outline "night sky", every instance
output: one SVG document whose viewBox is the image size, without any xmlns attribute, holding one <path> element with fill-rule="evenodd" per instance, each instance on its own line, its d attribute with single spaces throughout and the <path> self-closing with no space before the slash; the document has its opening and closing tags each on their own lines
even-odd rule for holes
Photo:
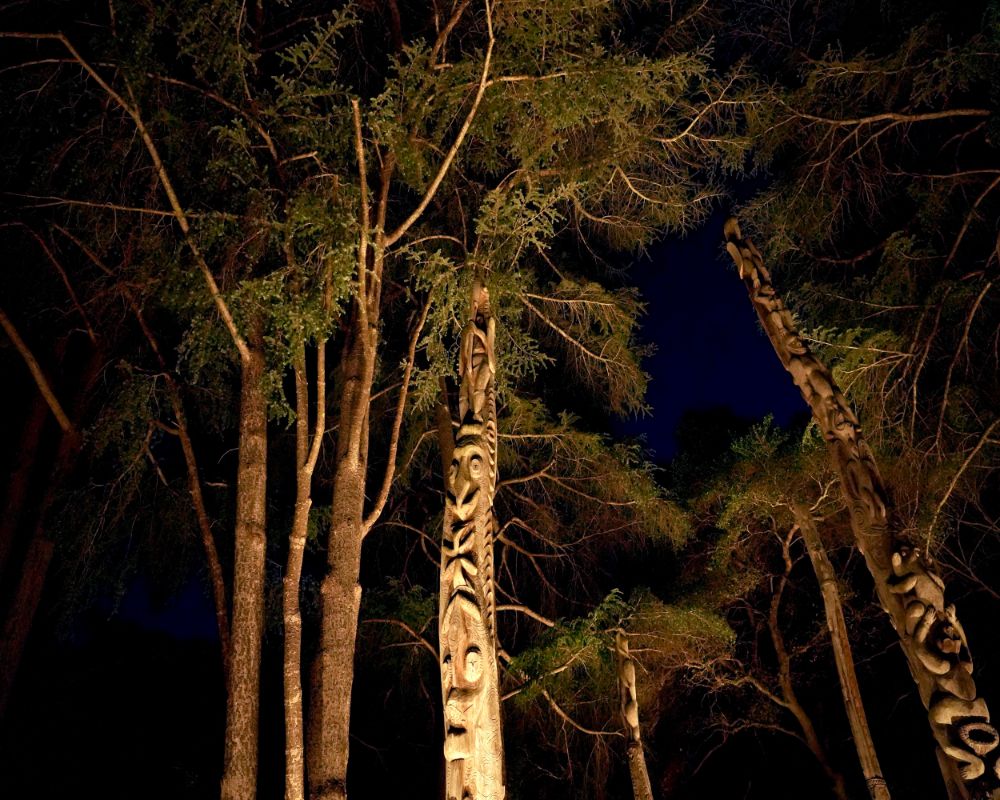
<svg viewBox="0 0 1000 800">
<path fill-rule="evenodd" d="M 669 238 L 651 248 L 647 256 L 633 265 L 630 275 L 647 305 L 647 315 L 641 321 L 641 339 L 654 344 L 656 351 L 645 363 L 651 378 L 647 399 L 652 413 L 638 419 L 624 421 L 616 426 L 621 433 L 644 436 L 657 461 L 662 463 L 676 455 L 676 429 L 686 411 L 725 407 L 738 416 L 756 420 L 772 413 L 778 425 L 787 425 L 794 416 L 808 409 L 763 333 L 744 287 L 722 245 L 722 226 L 727 214 L 720 211 L 713 214 L 702 227 L 686 238 Z"/>
</svg>

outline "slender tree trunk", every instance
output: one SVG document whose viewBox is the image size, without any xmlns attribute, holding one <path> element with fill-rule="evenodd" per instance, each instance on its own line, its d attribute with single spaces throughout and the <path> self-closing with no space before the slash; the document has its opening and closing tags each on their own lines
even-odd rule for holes
<svg viewBox="0 0 1000 800">
<path fill-rule="evenodd" d="M 439 421 L 439 432 L 452 456 L 445 475 L 446 493 L 440 586 L 439 635 L 445 730 L 446 800 L 502 800 L 505 796 L 502 733 L 499 698 L 493 559 L 495 521 L 493 505 L 497 478 L 497 435 L 495 385 L 494 323 L 486 289 L 477 281 L 473 288 L 471 318 L 463 330 L 460 355 L 459 431 L 453 447 L 450 420 Z"/>
<path fill-rule="evenodd" d="M 795 519 L 801 533 L 820 586 L 828 629 L 830 633 L 834 656 L 845 707 L 849 720 L 853 739 L 872 800 L 890 800 L 890 793 L 880 767 L 868 724 L 858 684 L 845 620 L 835 573 L 827 555 L 809 509 L 805 505 L 797 504 L 792 507 Z"/>
<path fill-rule="evenodd" d="M 781 703 L 795 718 L 802 733 L 802 739 L 813 754 L 830 781 L 831 787 L 838 800 L 849 800 L 843 776 L 833 765 L 824 746 L 819 737 L 811 717 L 799 699 L 795 690 L 793 681 L 791 659 L 785 644 L 779 621 L 779 613 L 782 597 L 792 571 L 793 563 L 790 551 L 794 528 L 782 540 L 782 556 L 784 564 L 784 572 L 779 578 L 771 600 L 768 619 L 768 628 L 777 663 Z"/>
<path fill-rule="evenodd" d="M 286 754 L 285 800 L 302 800 L 305 794 L 301 652 L 302 624 L 299 595 L 303 558 L 308 528 L 309 511 L 311 506 L 311 482 L 325 426 L 325 344 L 319 343 L 317 358 L 317 415 L 311 443 L 309 429 L 308 387 L 305 363 L 305 346 L 301 343 L 294 364 L 296 395 L 296 500 L 288 549 L 287 565 L 283 588 L 284 658 L 283 664 Z"/>
<path fill-rule="evenodd" d="M 342 387 L 340 392 L 330 531 L 327 551 L 329 568 L 321 586 L 321 627 L 319 652 L 312 673 L 312 692 L 307 754 L 310 799 L 315 800 L 341 800 L 347 796 L 347 773 L 355 646 L 361 595 L 359 577 L 363 541 L 384 508 L 395 473 L 395 460 L 417 343 L 430 306 L 429 298 L 412 337 L 392 427 L 382 483 L 366 515 L 365 510 L 369 447 L 369 414 L 378 348 L 381 289 L 386 250 L 420 215 L 419 209 L 388 240 L 385 233 L 390 183 L 396 161 L 391 152 L 382 155 L 375 219 L 372 225 L 360 108 L 357 100 L 352 103 L 360 183 L 357 294 L 352 306 L 341 364 Z"/>
<path fill-rule="evenodd" d="M 190 436 L 180 387 L 171 369 L 168 365 L 156 337 L 146 321 L 141 304 L 129 286 L 120 279 L 95 252 L 69 231 L 57 225 L 56 229 L 73 242 L 100 271 L 117 283 L 162 371 L 166 385 L 167 393 L 176 421 L 176 427 L 160 426 L 179 438 L 188 476 L 188 485 L 208 566 L 220 643 L 224 683 L 228 686 L 230 645 L 229 619 L 224 576 L 201 486 L 200 472 Z"/>
<path fill-rule="evenodd" d="M 985 700 L 979 697 L 972 675 L 972 662 L 965 635 L 953 605 L 945 605 L 943 579 L 933 571 L 933 562 L 900 535 L 877 465 L 856 416 L 826 367 L 814 356 L 799 335 L 793 319 L 776 294 L 760 254 L 751 242 L 743 239 L 736 219 L 728 220 L 725 229 L 728 250 L 736 264 L 765 331 L 781 361 L 800 390 L 827 442 L 850 514 L 852 530 L 874 580 L 879 599 L 897 631 L 912 674 L 929 715 L 930 726 L 943 756 L 939 757 L 950 799 L 1000 796 L 1000 735 L 992 724 Z"/>
<path fill-rule="evenodd" d="M 368 450 L 368 417 L 374 368 L 374 333 L 361 324 L 356 313 L 352 318 L 352 330 L 345 345 L 341 365 L 342 377 L 331 525 L 328 546 L 328 571 L 321 584 L 322 623 L 316 680 L 313 690 L 313 718 L 310 723 L 309 772 L 310 796 L 313 800 L 342 800 L 347 797 L 347 770 L 355 647 L 361 592 L 359 581 L 362 545 L 365 531 L 364 511 Z"/>
<path fill-rule="evenodd" d="M 627 637 L 623 631 L 617 631 L 615 641 L 618 680 L 622 715 L 625 723 L 628 738 L 627 757 L 635 800 L 654 800 L 642 745 L 637 696 L 635 661 L 630 655 Z"/>
<path fill-rule="evenodd" d="M 193 444 L 190 437 L 179 391 L 172 377 L 168 377 L 168 390 L 176 417 L 176 433 L 180 441 L 188 475 L 188 485 L 207 562 L 219 637 L 224 680 L 227 686 L 230 671 L 231 641 L 224 576 L 201 487 L 201 482 Z"/>
<path fill-rule="evenodd" d="M 241 394 L 235 532 L 235 559 L 232 598 L 233 604 L 230 665 L 227 698 L 227 715 L 222 793 L 223 800 L 253 800 L 256 793 L 261 642 L 263 629 L 266 528 L 267 426 L 267 402 L 263 383 L 265 362 L 259 330 L 250 339 L 242 359 Z"/>
</svg>

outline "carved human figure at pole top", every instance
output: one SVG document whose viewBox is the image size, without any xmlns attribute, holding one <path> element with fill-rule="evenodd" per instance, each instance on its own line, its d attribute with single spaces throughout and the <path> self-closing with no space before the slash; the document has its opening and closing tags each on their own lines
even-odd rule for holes
<svg viewBox="0 0 1000 800">
<path fill-rule="evenodd" d="M 473 285 L 470 317 L 462 332 L 459 366 L 461 389 L 459 400 L 460 417 L 463 421 L 470 411 L 476 417 L 482 419 L 488 401 L 492 399 L 491 393 L 496 371 L 495 358 L 495 321 L 491 312 L 488 291 L 478 278 Z"/>
<path fill-rule="evenodd" d="M 445 525 L 442 558 L 439 634 L 445 729 L 446 800 L 502 800 L 505 796 L 496 650 L 492 547 L 494 523 L 493 504 L 496 482 L 496 418 L 494 388 L 494 325 L 485 286 L 474 284 L 470 320 L 462 332 L 459 363 L 460 385 L 459 400 L 460 422 L 446 479 Z"/>
<path fill-rule="evenodd" d="M 993 797 L 1000 792 L 1000 734 L 992 724 L 986 702 L 977 695 L 966 637 L 953 605 L 945 605 L 945 583 L 933 569 L 932 561 L 894 532 L 890 524 L 888 496 L 874 458 L 855 415 L 828 368 L 812 354 L 799 335 L 794 320 L 773 289 L 759 250 L 743 238 L 735 218 L 726 222 L 727 249 L 736 264 L 764 328 L 782 362 L 801 391 L 830 447 L 841 479 L 844 496 L 851 509 L 853 527 L 877 583 L 889 592 L 882 599 L 900 636 L 941 751 L 953 760 L 965 785 L 962 796 Z"/>
</svg>

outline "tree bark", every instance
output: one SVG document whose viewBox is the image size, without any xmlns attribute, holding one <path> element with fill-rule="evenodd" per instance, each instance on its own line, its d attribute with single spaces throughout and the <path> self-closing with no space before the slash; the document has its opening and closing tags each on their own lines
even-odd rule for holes
<svg viewBox="0 0 1000 800">
<path fill-rule="evenodd" d="M 890 793 L 880 767 L 868 724 L 858 684 L 844 615 L 835 573 L 827 555 L 809 509 L 803 505 L 797 504 L 792 507 L 795 519 L 801 533 L 820 586 L 828 629 L 830 633 L 836 667 L 855 746 L 872 800 L 890 800 Z"/>
<path fill-rule="evenodd" d="M 439 420 L 439 435 L 445 440 L 442 455 L 450 450 L 451 458 L 445 474 L 445 506 L 439 608 L 439 648 L 445 728 L 446 800 L 502 800 L 505 796 L 503 751 L 498 679 L 493 548 L 495 521 L 493 504 L 497 479 L 497 436 L 495 382 L 495 322 L 491 314 L 488 291 L 477 281 L 473 287 L 471 316 L 462 333 L 460 357 L 459 431 L 453 446 L 450 420 Z"/>
<path fill-rule="evenodd" d="M 317 416 L 311 441 L 309 427 L 308 387 L 305 363 L 305 347 L 302 343 L 295 358 L 294 371 L 296 395 L 296 499 L 288 548 L 287 564 L 283 590 L 284 658 L 283 664 L 286 753 L 285 800 L 302 800 L 305 794 L 301 655 L 302 623 L 299 596 L 302 566 L 311 504 L 311 482 L 325 426 L 325 344 L 319 343 L 317 358 Z"/>
<path fill-rule="evenodd" d="M 858 420 L 827 367 L 814 356 L 799 335 L 792 317 L 776 294 L 760 254 L 750 241 L 743 239 L 736 219 L 730 219 L 725 226 L 727 249 L 734 260 L 765 331 L 781 361 L 805 399 L 828 445 L 848 508 L 856 542 L 873 577 L 880 602 L 896 630 L 940 750 L 950 799 L 1000 797 L 1000 735 L 992 724 L 985 700 L 978 696 L 965 635 L 953 605 L 944 605 L 944 582 L 933 570 L 933 562 L 902 537 L 872 452 L 865 439 Z"/>
<path fill-rule="evenodd" d="M 786 647 L 779 623 L 780 605 L 793 568 L 793 562 L 790 551 L 794 528 L 781 541 L 784 572 L 778 579 L 776 588 L 771 599 L 768 618 L 768 628 L 778 667 L 778 675 L 781 703 L 795 718 L 802 733 L 802 739 L 813 754 L 829 780 L 833 791 L 838 800 L 849 800 L 844 780 L 840 772 L 834 768 L 825 748 L 818 735 L 811 717 L 799 699 L 795 690 L 792 674 L 791 658 Z"/>
<path fill-rule="evenodd" d="M 616 631 L 615 646 L 621 709 L 628 739 L 627 750 L 627 757 L 635 800 L 653 800 L 653 796 L 642 744 L 638 710 L 635 661 L 630 655 L 627 637 L 623 631 Z"/>
<path fill-rule="evenodd" d="M 368 417 L 374 369 L 374 332 L 360 322 L 355 313 L 341 363 L 342 380 L 330 531 L 327 551 L 328 571 L 321 584 L 321 629 L 316 680 L 314 684 L 308 767 L 311 800 L 342 800 L 347 797 L 347 771 L 355 645 L 361 594 L 359 581 L 362 545 L 365 531 L 364 508 L 368 453 Z"/>
<path fill-rule="evenodd" d="M 223 800 L 253 800 L 256 793 L 261 642 L 263 629 L 266 526 L 267 428 L 267 402 L 263 383 L 265 363 L 261 336 L 258 329 L 250 338 L 242 358 L 241 392 L 235 532 L 235 559 L 232 598 L 233 604 L 224 763 L 221 793 Z"/>
<path fill-rule="evenodd" d="M 224 680 L 227 686 L 230 671 L 231 641 L 224 575 L 201 487 L 201 481 L 193 444 L 190 438 L 180 392 L 173 378 L 167 373 L 168 392 L 176 418 L 176 432 L 180 442 L 187 470 L 189 489 L 207 562 L 219 637 Z"/>
</svg>

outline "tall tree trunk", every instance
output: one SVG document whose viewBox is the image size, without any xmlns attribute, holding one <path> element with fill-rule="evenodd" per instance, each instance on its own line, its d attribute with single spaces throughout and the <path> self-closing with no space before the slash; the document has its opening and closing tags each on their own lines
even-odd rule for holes
<svg viewBox="0 0 1000 800">
<path fill-rule="evenodd" d="M 493 558 L 495 523 L 493 504 L 497 479 L 497 436 L 495 382 L 495 322 L 491 314 L 487 290 L 477 281 L 473 288 L 471 317 L 462 333 L 460 357 L 459 431 L 453 445 L 450 420 L 442 420 L 439 432 L 451 457 L 445 477 L 444 535 L 440 578 L 439 635 L 445 731 L 446 800 L 502 800 L 505 796 L 502 733 L 499 698 Z"/>
<path fill-rule="evenodd" d="M 820 586 L 828 629 L 830 633 L 836 667 L 855 746 L 872 800 L 890 800 L 890 793 L 880 767 L 868 724 L 858 684 L 844 615 L 835 573 L 827 555 L 809 509 L 805 505 L 797 504 L 792 507 L 795 519 L 801 533 Z"/>
<path fill-rule="evenodd" d="M 792 316 L 777 297 L 759 251 L 742 236 L 736 219 L 730 219 L 725 226 L 727 249 L 734 260 L 767 335 L 778 356 L 812 410 L 813 416 L 827 441 L 849 511 L 854 536 L 873 577 L 879 600 L 896 629 L 940 751 L 950 798 L 980 798 L 1000 796 L 1000 735 L 990 721 L 987 703 L 977 694 L 966 638 L 953 605 L 945 605 L 943 579 L 933 571 L 933 562 L 901 535 L 873 455 L 855 415 L 827 367 L 814 356 L 799 335 Z"/>
<path fill-rule="evenodd" d="M 311 800 L 342 800 L 348 796 L 346 787 L 355 645 L 361 594 L 359 579 L 362 545 L 365 531 L 364 508 L 368 453 L 368 417 L 374 369 L 374 333 L 353 314 L 351 332 L 345 344 L 341 365 L 340 407 L 333 488 L 333 500 L 328 548 L 328 571 L 321 584 L 322 623 L 316 679 L 314 683 L 308 766 Z"/>
<path fill-rule="evenodd" d="M 622 715 L 627 729 L 627 757 L 635 800 L 654 800 L 642 745 L 637 696 L 635 661 L 630 655 L 627 637 L 623 631 L 617 631 L 615 641 L 618 680 Z"/>
<path fill-rule="evenodd" d="M 221 793 L 223 800 L 253 800 L 256 794 L 261 643 L 263 628 L 266 525 L 267 431 L 267 400 L 264 387 L 265 360 L 259 328 L 250 338 L 241 357 L 242 364 L 235 532 L 235 559 L 232 598 L 233 604 L 224 763 Z"/>
<path fill-rule="evenodd" d="M 311 482 L 325 427 L 325 344 L 320 342 L 317 351 L 316 401 L 317 413 L 313 435 L 310 442 L 308 391 L 304 343 L 300 344 L 294 365 L 296 400 L 296 499 L 288 548 L 287 565 L 283 588 L 284 657 L 283 663 L 286 761 L 285 800 L 302 800 L 305 794 L 301 654 L 302 624 L 299 596 L 302 566 L 311 504 Z"/>
</svg>

